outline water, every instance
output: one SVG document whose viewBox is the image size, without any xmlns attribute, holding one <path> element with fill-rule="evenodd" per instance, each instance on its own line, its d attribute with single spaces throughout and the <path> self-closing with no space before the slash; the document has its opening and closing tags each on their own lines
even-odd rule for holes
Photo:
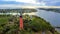
<svg viewBox="0 0 60 34">
<path fill-rule="evenodd" d="M 60 34 L 60 28 L 55 28 L 55 30 L 57 30 Z"/>
<path fill-rule="evenodd" d="M 46 21 L 50 22 L 51 25 L 57 27 L 58 26 L 59 28 L 60 24 L 60 13 L 53 12 L 51 11 L 39 10 L 36 12 L 36 15 L 40 17 L 45 19 Z"/>
<path fill-rule="evenodd" d="M 51 11 L 39 10 L 36 12 L 36 15 L 44 19 L 49 22 L 50 22 L 51 25 L 55 27 L 59 27 L 60 27 L 60 18 L 60 13 L 53 12 Z M 60 30 L 60 28 L 58 30 L 58 28 L 55 29 L 60 32 L 59 30 Z"/>
</svg>

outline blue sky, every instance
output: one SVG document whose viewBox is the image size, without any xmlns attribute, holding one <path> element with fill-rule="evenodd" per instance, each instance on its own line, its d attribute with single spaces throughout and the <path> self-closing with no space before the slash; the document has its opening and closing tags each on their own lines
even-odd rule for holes
<svg viewBox="0 0 60 34">
<path fill-rule="evenodd" d="M 10 7 L 14 7 L 15 5 L 15 7 L 22 6 L 60 6 L 60 0 L 0 0 L 0 8 L 3 7 L 8 7 L 6 6 Z"/>
</svg>

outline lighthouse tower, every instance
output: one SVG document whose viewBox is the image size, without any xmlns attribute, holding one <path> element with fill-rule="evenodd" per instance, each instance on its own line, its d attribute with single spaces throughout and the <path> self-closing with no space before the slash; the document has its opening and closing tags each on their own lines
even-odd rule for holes
<svg viewBox="0 0 60 34">
<path fill-rule="evenodd" d="M 22 14 L 22 10 L 20 13 L 20 23 L 19 21 L 20 25 L 19 23 L 20 27 L 20 30 L 24 29 L 23 28 L 23 21 Z"/>
</svg>

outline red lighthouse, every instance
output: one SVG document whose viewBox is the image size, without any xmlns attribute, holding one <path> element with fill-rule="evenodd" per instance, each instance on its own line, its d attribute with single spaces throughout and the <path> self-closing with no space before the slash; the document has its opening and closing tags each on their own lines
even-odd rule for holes
<svg viewBox="0 0 60 34">
<path fill-rule="evenodd" d="M 23 23 L 22 12 L 20 14 L 20 28 L 22 31 L 23 27 Z"/>
</svg>

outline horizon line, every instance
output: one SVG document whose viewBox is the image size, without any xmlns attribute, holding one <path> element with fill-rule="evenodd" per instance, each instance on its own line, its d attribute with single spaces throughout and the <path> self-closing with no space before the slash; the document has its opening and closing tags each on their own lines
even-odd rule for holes
<svg viewBox="0 0 60 34">
<path fill-rule="evenodd" d="M 3 8 L 2 9 L 6 8 L 4 9 L 12 9 L 16 8 L 14 9 L 19 8 L 35 8 L 33 9 L 38 8 L 60 8 L 60 6 L 15 6 L 17 7 L 13 6 L 15 7 L 12 6 L 11 7 L 0 7 L 0 9 Z"/>
</svg>

